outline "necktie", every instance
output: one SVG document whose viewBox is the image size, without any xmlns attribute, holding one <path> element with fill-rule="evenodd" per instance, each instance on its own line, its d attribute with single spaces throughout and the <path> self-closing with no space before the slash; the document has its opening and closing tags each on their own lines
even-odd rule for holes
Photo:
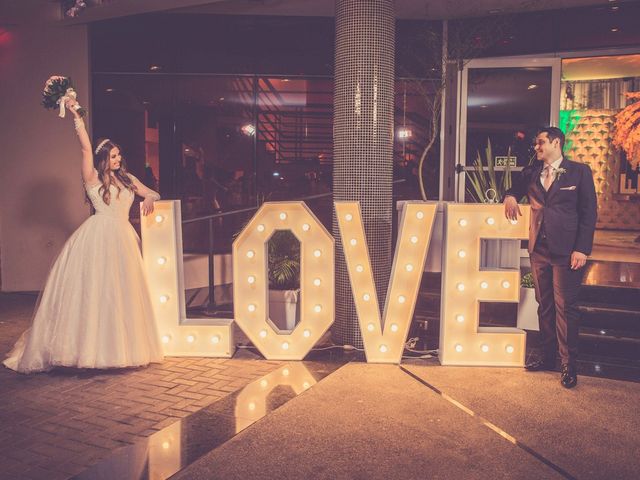
<svg viewBox="0 0 640 480">
<path fill-rule="evenodd" d="M 553 181 L 552 166 L 548 164 L 545 168 L 544 184 L 543 185 L 546 191 L 548 191 Z"/>
</svg>

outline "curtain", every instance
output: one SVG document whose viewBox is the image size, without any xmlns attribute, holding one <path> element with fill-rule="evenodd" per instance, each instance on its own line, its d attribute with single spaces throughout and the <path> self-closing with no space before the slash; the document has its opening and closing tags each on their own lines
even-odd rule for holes
<svg viewBox="0 0 640 480">
<path fill-rule="evenodd" d="M 619 110 L 627 106 L 627 100 L 625 93 L 629 92 L 640 91 L 640 77 L 634 77 L 632 78 L 622 78 L 599 80 L 567 81 L 561 82 L 561 110 L 596 109 L 600 109 Z"/>
</svg>

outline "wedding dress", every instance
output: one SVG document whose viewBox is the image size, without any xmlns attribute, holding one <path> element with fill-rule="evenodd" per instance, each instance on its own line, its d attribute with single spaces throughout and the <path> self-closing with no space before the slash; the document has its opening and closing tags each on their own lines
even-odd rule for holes
<svg viewBox="0 0 640 480">
<path fill-rule="evenodd" d="M 85 188 L 97 213 L 87 219 L 69 238 L 51 269 L 31 326 L 18 341 L 3 365 L 22 373 L 46 371 L 56 366 L 102 369 L 141 366 L 161 361 L 163 357 L 139 246 L 139 238 L 127 219 L 135 194 L 123 187 L 120 192 L 112 184 L 110 204 L 106 205 L 99 190 L 101 183 Z"/>
</svg>

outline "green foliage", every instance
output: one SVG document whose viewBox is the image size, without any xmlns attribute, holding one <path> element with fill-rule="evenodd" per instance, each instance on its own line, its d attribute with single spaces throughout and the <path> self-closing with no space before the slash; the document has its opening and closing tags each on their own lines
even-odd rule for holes
<svg viewBox="0 0 640 480">
<path fill-rule="evenodd" d="M 501 180 L 498 182 L 494 164 L 495 160 L 493 155 L 491 142 L 488 137 L 485 152 L 487 172 L 485 169 L 485 165 L 481 154 L 478 150 L 476 158 L 473 164 L 476 170 L 467 172 L 468 180 L 472 187 L 467 187 L 467 191 L 474 200 L 479 203 L 492 203 L 499 202 L 502 198 L 504 194 L 512 186 L 511 171 L 508 162 Z M 507 156 L 511 154 L 510 148 Z"/>
<path fill-rule="evenodd" d="M 488 137 L 485 151 L 486 165 L 480 152 L 478 151 L 474 163 L 475 171 L 467 171 L 467 177 L 468 181 L 467 188 L 467 192 L 473 199 L 476 203 L 494 203 L 501 202 L 506 191 L 510 189 L 512 185 L 512 176 L 511 167 L 508 162 L 501 176 L 495 171 L 495 158 L 493 154 L 491 142 Z M 529 165 L 534 161 L 535 154 L 529 160 Z M 512 155 L 510 147 L 507 153 L 508 158 Z"/>
<path fill-rule="evenodd" d="M 533 277 L 532 273 L 530 272 L 529 272 L 521 277 L 521 286 L 525 288 L 534 288 Z"/>
<path fill-rule="evenodd" d="M 296 236 L 289 230 L 277 230 L 270 238 L 268 244 L 268 252 L 269 288 L 277 290 L 294 290 L 300 288 L 300 243 Z"/>
</svg>

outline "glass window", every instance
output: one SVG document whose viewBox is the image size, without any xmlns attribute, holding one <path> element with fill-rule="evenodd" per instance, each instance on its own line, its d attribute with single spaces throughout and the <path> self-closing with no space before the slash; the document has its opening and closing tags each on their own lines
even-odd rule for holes
<svg viewBox="0 0 640 480">
<path fill-rule="evenodd" d="M 562 63 L 563 79 L 561 86 L 560 111 L 560 126 L 566 134 L 565 151 L 573 160 L 588 164 L 593 172 L 598 200 L 598 227 L 614 229 L 640 229 L 640 209 L 629 207 L 629 198 L 640 198 L 640 155 L 636 154 L 629 156 L 621 144 L 631 135 L 634 130 L 625 128 L 622 122 L 628 111 L 640 99 L 629 95 L 640 90 L 640 55 L 625 55 L 563 59 Z"/>
</svg>

